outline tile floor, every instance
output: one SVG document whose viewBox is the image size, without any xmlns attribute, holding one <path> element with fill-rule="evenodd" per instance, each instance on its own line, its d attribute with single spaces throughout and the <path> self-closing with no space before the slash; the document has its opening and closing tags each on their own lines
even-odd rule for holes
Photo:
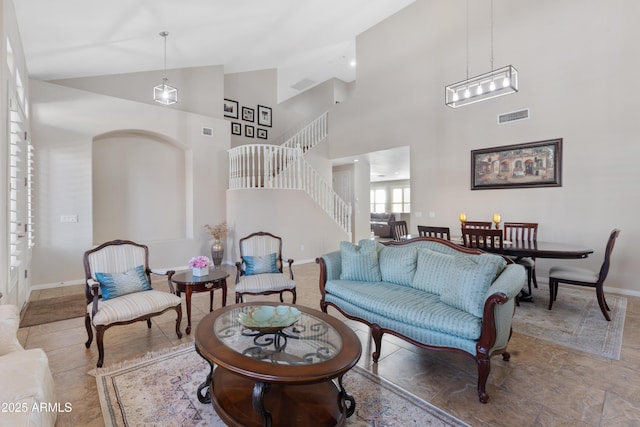
<svg viewBox="0 0 640 427">
<path fill-rule="evenodd" d="M 490 401 L 485 405 L 478 402 L 476 391 L 476 369 L 473 360 L 461 355 L 422 350 L 393 337 L 385 337 L 380 363 L 372 366 L 370 354 L 372 350 L 368 330 L 361 324 L 348 320 L 363 342 L 363 356 L 358 363 L 474 426 L 637 426 L 640 421 L 640 298 L 629 297 L 627 311 L 621 360 L 615 361 L 580 352 L 515 333 L 510 342 L 511 362 L 503 362 L 499 356 L 492 359 L 492 369 L 487 385 Z M 103 426 L 94 376 L 88 375 L 98 359 L 95 341 L 89 350 L 85 348 L 86 334 L 82 317 L 19 329 L 19 339 L 26 348 L 42 347 L 48 354 L 59 401 L 72 403 L 73 411 L 58 416 L 57 426 Z M 174 333 L 175 317 L 168 313 L 154 319 L 152 328 L 148 330 L 144 322 L 112 328 L 105 335 L 105 367 L 140 356 L 148 352 L 192 341 L 192 337 L 184 335 L 180 341 Z M 319 309 L 318 266 L 312 263 L 293 266 L 298 288 L 298 303 Z M 194 326 L 208 311 L 209 298 L 205 293 L 193 296 L 192 321 Z M 82 287 L 73 286 L 32 292 L 31 299 L 54 297 L 82 291 Z M 234 302 L 233 284 L 236 272 L 228 265 L 230 273 L 228 303 Z M 221 292 L 216 290 L 214 308 L 221 305 Z M 163 280 L 153 285 L 158 289 L 167 286 Z M 186 310 L 183 305 L 183 330 L 186 326 Z M 331 307 L 328 314 L 339 316 Z"/>
</svg>

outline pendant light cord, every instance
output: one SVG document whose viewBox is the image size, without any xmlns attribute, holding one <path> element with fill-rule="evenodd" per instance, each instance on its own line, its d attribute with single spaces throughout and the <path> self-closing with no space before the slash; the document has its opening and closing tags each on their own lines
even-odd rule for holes
<svg viewBox="0 0 640 427">
<path fill-rule="evenodd" d="M 490 39 L 491 47 L 491 53 L 490 60 L 491 68 L 491 72 L 493 72 L 494 68 L 494 15 L 493 0 L 491 0 L 491 10 L 490 8 L 491 14 L 491 41 Z"/>
<path fill-rule="evenodd" d="M 466 0 L 466 78 L 468 81 L 469 77 L 469 0 Z"/>
</svg>

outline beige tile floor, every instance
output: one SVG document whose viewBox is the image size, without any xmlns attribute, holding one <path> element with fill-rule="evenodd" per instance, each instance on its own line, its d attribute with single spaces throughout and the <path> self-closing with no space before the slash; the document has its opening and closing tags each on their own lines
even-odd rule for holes
<svg viewBox="0 0 640 427">
<path fill-rule="evenodd" d="M 499 356 L 492 359 L 492 369 L 487 386 L 491 401 L 485 405 L 479 403 L 476 392 L 476 370 L 473 360 L 464 356 L 419 349 L 393 337 L 385 337 L 381 359 L 376 366 L 371 363 L 371 344 L 367 329 L 361 324 L 348 321 L 363 341 L 363 356 L 358 363 L 474 426 L 637 426 L 640 422 L 640 299 L 629 296 L 621 360 L 615 361 L 576 351 L 523 335 L 514 333 L 509 346 L 512 355 L 511 362 L 503 362 Z M 94 342 L 90 349 L 85 349 L 86 333 L 82 317 L 20 329 L 19 338 L 26 348 L 42 347 L 48 354 L 59 401 L 72 403 L 72 412 L 59 415 L 56 426 L 102 426 L 103 422 L 94 377 L 87 373 L 96 366 L 97 352 Z M 191 335 L 178 339 L 174 331 L 175 317 L 168 313 L 154 319 L 151 330 L 142 322 L 110 329 L 105 335 L 105 367 L 157 350 L 193 341 Z M 319 308 L 318 265 L 311 263 L 293 266 L 298 288 L 298 303 L 314 308 Z M 193 295 L 193 327 L 208 311 L 209 297 L 204 293 Z M 81 287 L 75 286 L 32 292 L 31 299 L 54 297 L 82 291 Z M 225 267 L 230 271 L 228 303 L 234 302 L 233 285 L 235 274 L 231 267 Z M 221 305 L 221 292 L 216 290 L 214 308 Z M 186 311 L 183 306 L 183 332 L 186 325 Z M 157 282 L 156 288 L 166 287 L 165 282 Z M 337 312 L 330 308 L 329 313 L 339 317 Z"/>
</svg>

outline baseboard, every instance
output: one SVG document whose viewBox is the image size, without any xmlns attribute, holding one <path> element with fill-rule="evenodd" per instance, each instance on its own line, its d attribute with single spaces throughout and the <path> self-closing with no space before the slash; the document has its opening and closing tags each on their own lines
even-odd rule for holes
<svg viewBox="0 0 640 427">
<path fill-rule="evenodd" d="M 636 297 L 640 297 L 640 291 L 626 289 L 608 286 L 604 286 L 605 293 L 617 294 L 620 295 Z M 548 286 L 548 277 L 537 277 L 538 283 L 539 285 L 544 284 Z M 586 289 L 585 287 L 573 285 L 565 284 L 561 284 L 561 286 L 573 287 L 577 288 Z"/>
</svg>

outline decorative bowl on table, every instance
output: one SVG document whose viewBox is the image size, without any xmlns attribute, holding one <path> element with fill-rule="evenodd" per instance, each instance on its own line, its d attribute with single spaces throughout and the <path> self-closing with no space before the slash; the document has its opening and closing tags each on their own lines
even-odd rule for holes
<svg viewBox="0 0 640 427">
<path fill-rule="evenodd" d="M 245 327 L 249 329 L 264 333 L 274 333 L 292 325 L 300 319 L 301 313 L 297 308 L 288 306 L 254 306 L 249 311 L 239 313 L 238 318 L 241 324 Z"/>
</svg>

